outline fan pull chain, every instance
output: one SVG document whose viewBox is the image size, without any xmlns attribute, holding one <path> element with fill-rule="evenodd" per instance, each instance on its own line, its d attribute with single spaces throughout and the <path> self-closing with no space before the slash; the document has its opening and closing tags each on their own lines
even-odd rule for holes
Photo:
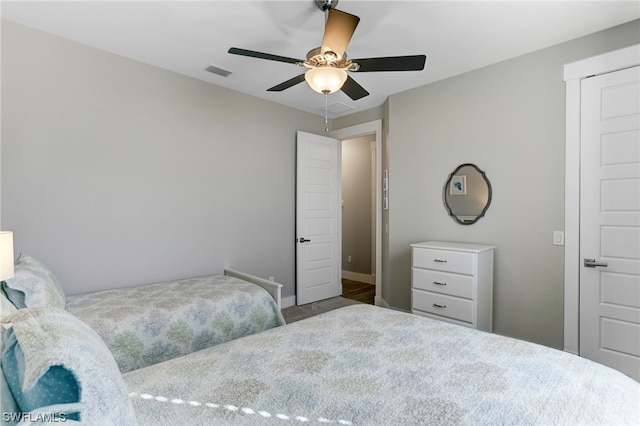
<svg viewBox="0 0 640 426">
<path fill-rule="evenodd" d="M 328 96 L 329 92 L 327 91 L 324 92 L 325 100 L 325 132 L 329 133 L 328 118 Z"/>
</svg>

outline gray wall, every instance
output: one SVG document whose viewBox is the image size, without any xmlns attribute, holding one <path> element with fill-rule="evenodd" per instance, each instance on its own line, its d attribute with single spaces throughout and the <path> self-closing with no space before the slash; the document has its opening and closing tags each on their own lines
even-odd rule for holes
<svg viewBox="0 0 640 426">
<path fill-rule="evenodd" d="M 324 125 L 322 118 L 152 67 L 8 22 L 2 21 L 2 228 L 14 231 L 16 254 L 23 250 L 42 260 L 54 271 L 69 294 L 219 272 L 227 265 L 264 277 L 273 276 L 285 285 L 283 296 L 294 295 L 294 246 L 295 130 L 323 134 Z"/>
<path fill-rule="evenodd" d="M 342 214 L 342 270 L 369 275 L 373 274 L 371 258 L 373 241 L 372 237 L 372 177 L 371 142 L 375 143 L 375 135 L 369 135 L 363 137 L 342 141 L 342 197 L 343 201 Z M 352 262 L 347 262 L 350 255 Z"/>
<path fill-rule="evenodd" d="M 565 90 L 561 65 L 639 42 L 640 20 L 624 25 L 389 97 L 389 129 L 388 150 L 390 181 L 390 198 L 388 254 L 389 267 L 385 270 L 384 295 L 388 304 L 403 309 L 410 309 L 410 243 L 434 239 L 493 244 L 497 247 L 495 255 L 494 328 L 496 332 L 559 348 L 563 346 L 563 247 L 552 245 L 552 231 L 564 229 L 564 138 Z M 485 172 L 493 185 L 493 201 L 485 217 L 472 226 L 459 225 L 449 218 L 442 202 L 442 187 L 448 176 L 460 163 L 476 163 Z"/>
</svg>

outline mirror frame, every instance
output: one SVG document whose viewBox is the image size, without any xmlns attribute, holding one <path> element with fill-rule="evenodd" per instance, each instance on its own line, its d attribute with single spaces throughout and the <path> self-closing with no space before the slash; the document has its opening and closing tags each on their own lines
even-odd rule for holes
<svg viewBox="0 0 640 426">
<path fill-rule="evenodd" d="M 475 223 L 484 216 L 492 201 L 492 186 L 484 171 L 472 163 L 464 163 L 457 167 L 449 176 L 443 188 L 443 202 L 449 214 L 453 219 L 453 220 L 462 225 L 470 225 Z M 451 209 L 447 201 L 447 190 L 454 176 L 464 167 L 472 167 L 479 172 L 486 183 L 488 188 L 488 199 L 482 211 L 474 220 L 464 221 L 458 218 Z"/>
</svg>

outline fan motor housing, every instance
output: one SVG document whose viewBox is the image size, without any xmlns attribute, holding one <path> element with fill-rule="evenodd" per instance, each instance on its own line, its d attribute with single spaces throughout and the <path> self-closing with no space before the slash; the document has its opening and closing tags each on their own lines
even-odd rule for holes
<svg viewBox="0 0 640 426">
<path fill-rule="evenodd" d="M 345 70 L 346 71 L 357 71 L 359 67 L 358 64 L 347 59 L 346 51 L 343 57 L 337 60 L 327 60 L 326 55 L 321 53 L 321 48 L 319 47 L 309 51 L 307 54 L 307 60 L 303 62 L 297 63 L 297 65 L 309 68 L 327 67 L 328 66 Z"/>
<path fill-rule="evenodd" d="M 332 9 L 333 9 L 337 6 L 338 2 L 338 0 L 315 0 L 316 5 L 317 5 L 320 10 L 325 11 Z"/>
</svg>

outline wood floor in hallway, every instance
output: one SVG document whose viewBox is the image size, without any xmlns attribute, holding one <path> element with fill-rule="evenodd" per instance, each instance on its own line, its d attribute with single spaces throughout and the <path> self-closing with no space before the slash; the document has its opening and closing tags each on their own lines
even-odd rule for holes
<svg viewBox="0 0 640 426">
<path fill-rule="evenodd" d="M 342 296 L 349 299 L 358 301 L 364 303 L 370 304 L 374 304 L 375 292 L 375 285 L 370 284 L 346 279 L 342 278 L 342 283 L 343 287 Z"/>
</svg>

